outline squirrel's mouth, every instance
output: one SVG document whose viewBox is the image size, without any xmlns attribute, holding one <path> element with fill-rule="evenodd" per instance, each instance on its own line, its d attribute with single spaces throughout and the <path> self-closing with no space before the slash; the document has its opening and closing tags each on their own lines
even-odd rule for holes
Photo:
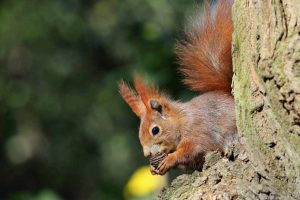
<svg viewBox="0 0 300 200">
<path fill-rule="evenodd" d="M 152 156 L 158 154 L 168 154 L 173 153 L 176 149 L 176 147 L 164 145 L 162 144 L 155 144 L 151 146 L 150 149 L 150 156 Z"/>
</svg>

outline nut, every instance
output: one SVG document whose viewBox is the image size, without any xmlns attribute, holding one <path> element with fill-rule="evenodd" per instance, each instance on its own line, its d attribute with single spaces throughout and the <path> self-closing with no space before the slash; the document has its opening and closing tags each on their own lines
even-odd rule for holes
<svg viewBox="0 0 300 200">
<path fill-rule="evenodd" d="M 151 155 L 149 159 L 150 163 L 150 165 L 154 167 L 156 170 L 162 160 L 168 155 L 164 153 L 156 153 L 155 155 Z"/>
</svg>

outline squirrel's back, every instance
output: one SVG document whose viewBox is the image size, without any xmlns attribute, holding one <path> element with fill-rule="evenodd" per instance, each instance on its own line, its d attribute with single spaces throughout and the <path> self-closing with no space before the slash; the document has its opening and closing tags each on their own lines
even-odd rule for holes
<svg viewBox="0 0 300 200">
<path fill-rule="evenodd" d="M 193 90 L 203 92 L 216 90 L 229 91 L 231 90 L 231 84 L 233 72 L 232 65 L 231 47 L 233 27 L 231 16 L 231 9 L 232 1 L 228 0 L 218 0 L 216 4 L 215 12 L 213 11 L 209 2 L 205 0 L 204 5 L 203 14 L 196 19 L 192 25 L 192 27 L 185 31 L 186 39 L 178 43 L 176 47 L 176 51 L 181 67 L 178 69 L 184 74 L 184 83 L 188 85 Z"/>
</svg>

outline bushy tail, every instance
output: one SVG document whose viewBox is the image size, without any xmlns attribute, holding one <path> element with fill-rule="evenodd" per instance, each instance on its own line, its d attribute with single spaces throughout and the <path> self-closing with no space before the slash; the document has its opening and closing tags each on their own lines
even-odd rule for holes
<svg viewBox="0 0 300 200">
<path fill-rule="evenodd" d="M 204 4 L 203 14 L 197 18 L 191 28 L 185 32 L 186 34 L 186 39 L 178 43 L 176 47 L 176 52 L 181 66 L 180 71 L 185 75 L 184 83 L 191 87 L 192 90 L 203 92 L 217 90 L 230 91 L 233 72 L 232 65 L 231 47 L 233 27 L 231 16 L 231 9 L 232 1 L 228 0 L 218 0 L 216 6 L 215 10 L 212 10 L 210 3 L 206 0 Z"/>
</svg>

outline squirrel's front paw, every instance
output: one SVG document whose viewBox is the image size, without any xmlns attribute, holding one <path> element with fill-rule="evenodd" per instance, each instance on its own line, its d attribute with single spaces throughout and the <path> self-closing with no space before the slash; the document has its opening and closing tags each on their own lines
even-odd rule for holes
<svg viewBox="0 0 300 200">
<path fill-rule="evenodd" d="M 159 165 L 157 169 L 159 175 L 163 175 L 170 169 L 175 166 L 176 162 L 175 158 L 173 154 L 169 154 Z"/>
<path fill-rule="evenodd" d="M 152 175 L 158 175 L 159 173 L 159 172 L 154 166 L 150 165 L 150 171 Z"/>
</svg>

